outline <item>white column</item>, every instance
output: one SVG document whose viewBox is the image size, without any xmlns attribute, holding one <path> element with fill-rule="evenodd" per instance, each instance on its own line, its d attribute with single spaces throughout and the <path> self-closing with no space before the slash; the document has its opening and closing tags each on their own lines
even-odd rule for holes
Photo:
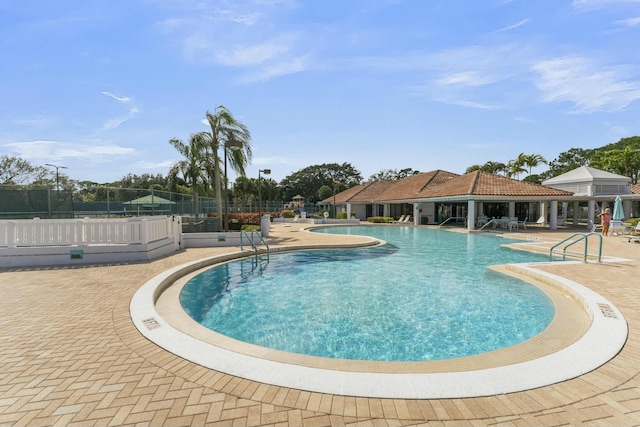
<svg viewBox="0 0 640 427">
<path fill-rule="evenodd" d="M 574 201 L 573 204 L 573 225 L 578 225 L 580 219 L 580 215 L 581 213 L 579 203 L 578 201 Z"/>
<path fill-rule="evenodd" d="M 632 217 L 632 201 L 630 200 L 623 200 L 623 210 L 625 219 L 628 219 Z"/>
<path fill-rule="evenodd" d="M 554 200 L 550 202 L 550 229 L 552 230 L 556 230 L 557 228 L 557 223 L 558 201 Z"/>
<path fill-rule="evenodd" d="M 347 219 L 350 219 L 351 217 L 351 203 L 348 203 L 346 204 L 347 208 L 346 206 L 347 214 Z"/>
<path fill-rule="evenodd" d="M 413 221 L 414 225 L 419 225 L 420 223 L 420 205 L 418 202 L 414 202 L 413 205 Z"/>
<path fill-rule="evenodd" d="M 562 215 L 564 218 L 566 224 L 568 217 L 568 202 L 562 202 Z"/>
<path fill-rule="evenodd" d="M 475 206 L 475 201 L 473 200 L 469 200 L 468 203 L 468 209 L 467 226 L 468 230 L 474 230 L 475 228 L 476 217 Z"/>
<path fill-rule="evenodd" d="M 540 202 L 540 216 L 544 218 L 543 226 L 547 224 L 547 202 Z"/>
<path fill-rule="evenodd" d="M 588 203 L 587 220 L 593 222 L 591 223 L 595 224 L 595 204 L 596 204 L 595 200 L 591 199 L 587 201 L 589 202 Z"/>
<path fill-rule="evenodd" d="M 515 217 L 515 202 L 509 202 L 508 205 L 508 214 L 509 218 L 511 218 Z"/>
</svg>

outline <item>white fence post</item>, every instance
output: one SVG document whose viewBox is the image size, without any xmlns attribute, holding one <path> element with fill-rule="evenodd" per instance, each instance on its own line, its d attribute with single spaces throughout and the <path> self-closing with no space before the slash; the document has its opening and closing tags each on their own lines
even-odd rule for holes
<svg viewBox="0 0 640 427">
<path fill-rule="evenodd" d="M 144 245 L 148 244 L 148 223 L 146 218 L 142 218 L 140 221 L 140 233 L 141 243 Z"/>
</svg>

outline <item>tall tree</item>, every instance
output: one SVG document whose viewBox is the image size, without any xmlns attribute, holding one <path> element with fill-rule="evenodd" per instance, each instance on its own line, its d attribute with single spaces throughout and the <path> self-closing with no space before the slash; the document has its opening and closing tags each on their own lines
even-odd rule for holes
<svg viewBox="0 0 640 427">
<path fill-rule="evenodd" d="M 599 152 L 595 155 L 593 162 L 594 166 L 604 170 L 631 178 L 633 184 L 637 183 L 640 170 L 640 149 L 635 149 L 630 146 L 627 146 L 622 149 L 616 149 Z"/>
<path fill-rule="evenodd" d="M 209 134 L 206 132 L 198 132 L 190 135 L 189 143 L 187 144 L 176 138 L 171 139 L 169 142 L 185 159 L 175 163 L 169 173 L 171 179 L 176 177 L 181 174 L 186 185 L 192 189 L 193 199 L 193 210 L 195 216 L 199 216 L 199 204 L 198 200 L 200 191 L 206 191 L 207 181 L 205 172 L 204 157 L 204 150 L 209 141 Z"/>
<path fill-rule="evenodd" d="M 414 170 L 411 168 L 405 168 L 400 170 L 392 169 L 383 169 L 377 173 L 372 175 L 367 179 L 370 181 L 385 180 L 394 181 L 399 180 L 415 175 L 420 174 L 419 170 Z"/>
<path fill-rule="evenodd" d="M 527 170 L 524 167 L 524 153 L 521 153 L 516 159 L 508 162 L 506 168 L 508 177 L 519 179 L 519 175 Z"/>
<path fill-rule="evenodd" d="M 482 165 L 472 165 L 466 169 L 465 174 L 478 170 L 493 174 L 497 174 L 501 172 L 505 173 L 507 167 L 504 163 L 489 161 Z"/>
<path fill-rule="evenodd" d="M 211 129 L 209 146 L 205 149 L 205 160 L 209 173 L 213 168 L 213 177 L 215 186 L 216 206 L 217 216 L 222 219 L 222 195 L 219 148 L 226 150 L 230 168 L 240 175 L 244 177 L 246 165 L 250 163 L 252 156 L 251 143 L 251 136 L 249 130 L 242 122 L 238 121 L 226 107 L 220 105 L 212 112 L 206 111 L 206 117 Z M 232 144 L 236 144 L 241 145 L 239 149 L 232 149 Z"/>
<path fill-rule="evenodd" d="M 336 192 L 342 191 L 362 182 L 362 174 L 349 163 L 337 164 L 332 164 L 326 164 L 310 166 L 293 173 L 283 179 L 280 183 L 283 200 L 290 200 L 297 195 L 304 197 L 306 202 L 313 203 L 319 201 L 318 191 L 324 184 L 333 189 L 335 179 L 335 184 Z"/>
<path fill-rule="evenodd" d="M 524 155 L 523 162 L 523 166 L 529 167 L 529 175 L 528 180 L 531 181 L 532 168 L 540 165 L 541 164 L 547 164 L 546 159 L 542 155 L 536 154 L 530 154 L 528 155 Z"/>
<path fill-rule="evenodd" d="M 570 150 L 560 153 L 558 157 L 549 163 L 549 170 L 541 174 L 542 179 L 546 180 L 565 173 L 582 166 L 591 166 L 591 157 L 593 156 L 594 150 L 590 149 L 572 148 Z"/>
<path fill-rule="evenodd" d="M 248 201 L 256 196 L 257 196 L 257 179 L 251 179 L 244 176 L 239 176 L 233 184 L 232 188 L 234 197 L 240 198 L 242 202 L 242 208 L 248 206 Z"/>
<path fill-rule="evenodd" d="M 0 158 L 0 185 L 23 185 L 38 181 L 42 181 L 51 176 L 49 170 L 42 166 L 35 166 L 26 160 L 19 157 L 5 155 L 1 155 Z"/>
</svg>

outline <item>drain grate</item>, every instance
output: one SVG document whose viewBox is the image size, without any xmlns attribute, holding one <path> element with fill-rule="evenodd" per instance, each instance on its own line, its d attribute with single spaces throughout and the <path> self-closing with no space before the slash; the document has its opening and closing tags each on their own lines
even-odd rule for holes
<svg viewBox="0 0 640 427">
<path fill-rule="evenodd" d="M 145 319 L 142 321 L 146 327 L 150 330 L 160 328 L 161 325 L 159 324 L 155 318 L 147 318 L 149 319 Z"/>
<path fill-rule="evenodd" d="M 617 315 L 610 305 L 601 303 L 597 304 L 603 316 L 610 318 L 617 319 L 618 317 Z"/>
</svg>

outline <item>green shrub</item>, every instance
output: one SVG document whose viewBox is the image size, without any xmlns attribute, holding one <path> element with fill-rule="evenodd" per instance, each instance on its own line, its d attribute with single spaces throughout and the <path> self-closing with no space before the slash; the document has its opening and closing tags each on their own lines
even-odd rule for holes
<svg viewBox="0 0 640 427">
<path fill-rule="evenodd" d="M 246 231 L 244 232 L 251 233 L 252 231 L 256 231 L 260 232 L 261 231 L 261 227 L 257 225 L 246 224 L 241 226 L 241 231 Z"/>
<path fill-rule="evenodd" d="M 295 212 L 291 210 L 283 210 L 280 214 L 281 217 L 284 218 L 294 218 L 295 216 Z"/>
<path fill-rule="evenodd" d="M 377 223 L 389 223 L 393 221 L 393 218 L 391 217 L 385 217 L 380 216 L 376 217 L 368 217 L 367 220 L 368 222 Z"/>
<path fill-rule="evenodd" d="M 347 219 L 347 213 L 345 212 L 338 212 L 337 217 L 339 219 Z"/>
<path fill-rule="evenodd" d="M 635 227 L 640 221 L 640 218 L 631 218 L 628 220 L 624 222 L 627 223 Z"/>
</svg>

